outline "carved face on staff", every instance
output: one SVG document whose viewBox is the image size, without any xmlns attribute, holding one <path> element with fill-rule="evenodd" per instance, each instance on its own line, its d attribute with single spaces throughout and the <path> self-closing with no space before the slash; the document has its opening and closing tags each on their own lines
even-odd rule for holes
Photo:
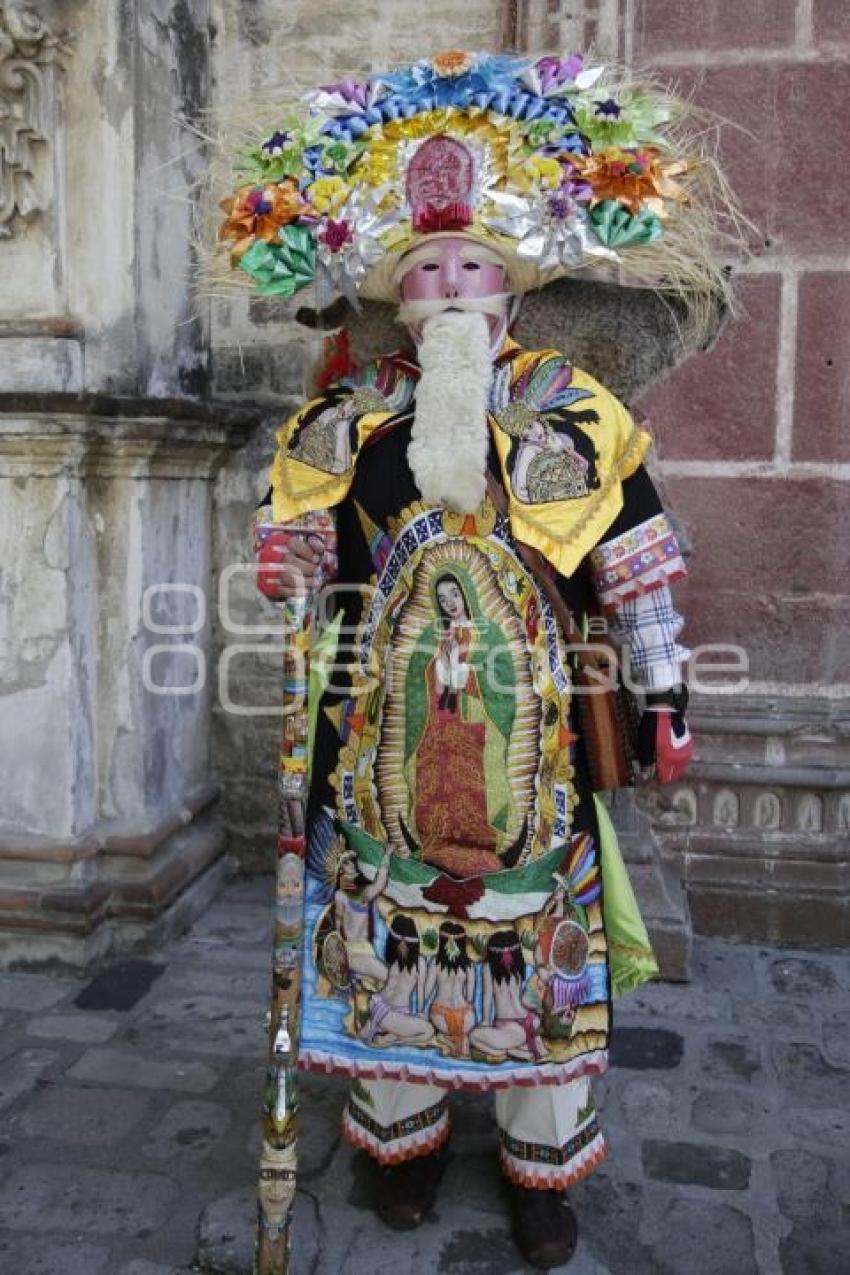
<svg viewBox="0 0 850 1275">
<path fill-rule="evenodd" d="M 283 1226 L 293 1202 L 296 1188 L 296 1165 L 294 1145 L 280 1151 L 265 1143 L 261 1156 L 259 1184 L 259 1196 L 264 1220 L 269 1227 L 276 1228 Z"/>
</svg>

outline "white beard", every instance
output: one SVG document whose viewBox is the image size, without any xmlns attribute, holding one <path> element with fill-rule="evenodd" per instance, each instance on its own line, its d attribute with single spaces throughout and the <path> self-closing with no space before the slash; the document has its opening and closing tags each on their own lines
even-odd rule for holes
<svg viewBox="0 0 850 1275">
<path fill-rule="evenodd" d="M 488 400 L 493 371 L 490 337 L 487 320 L 481 312 L 442 312 L 424 321 L 418 355 L 422 374 L 416 389 L 413 426 L 406 456 L 423 501 L 462 513 L 475 513 L 485 496 L 489 435 L 487 419 Z"/>
</svg>

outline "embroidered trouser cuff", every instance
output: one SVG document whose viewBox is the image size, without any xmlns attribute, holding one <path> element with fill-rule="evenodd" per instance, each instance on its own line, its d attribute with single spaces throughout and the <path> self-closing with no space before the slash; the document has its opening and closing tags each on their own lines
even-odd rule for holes
<svg viewBox="0 0 850 1275">
<path fill-rule="evenodd" d="M 449 1122 L 446 1091 L 443 1087 L 394 1081 L 371 1081 L 357 1080 L 353 1083 L 348 1103 L 343 1113 L 342 1133 L 347 1140 L 365 1151 L 382 1165 L 392 1165 L 436 1151 L 449 1137 Z"/>
<path fill-rule="evenodd" d="M 496 1091 L 495 1101 L 502 1171 L 509 1179 L 523 1186 L 541 1189 L 564 1189 L 581 1178 L 603 1159 L 608 1149 L 597 1122 L 588 1077 L 555 1086 L 517 1087 Z M 356 1080 L 343 1116 L 343 1135 L 383 1165 L 397 1164 L 438 1149 L 449 1136 L 449 1121 L 445 1089 L 435 1086 L 397 1081 Z M 455 1100 L 464 1102 L 462 1093 Z"/>
<path fill-rule="evenodd" d="M 495 1103 L 499 1134 L 501 1168 L 506 1177 L 523 1187 L 562 1190 L 586 1176 L 607 1154 L 607 1145 L 599 1128 L 588 1077 L 583 1077 L 565 1084 L 527 1088 L 514 1087 L 496 1092 Z"/>
</svg>

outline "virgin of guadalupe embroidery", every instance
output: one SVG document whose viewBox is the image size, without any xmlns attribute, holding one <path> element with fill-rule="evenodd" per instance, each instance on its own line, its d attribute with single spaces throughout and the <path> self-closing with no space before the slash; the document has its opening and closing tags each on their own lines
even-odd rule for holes
<svg viewBox="0 0 850 1275">
<path fill-rule="evenodd" d="M 497 627 L 481 612 L 473 579 L 459 563 L 435 575 L 430 588 L 434 616 L 422 632 L 410 658 L 405 690 L 406 708 L 405 769 L 414 827 L 402 827 L 411 849 L 421 860 L 440 866 L 475 857 L 477 870 L 497 871 L 506 865 L 496 852 L 499 836 L 508 827 L 511 801 L 507 785 L 497 787 L 498 796 L 488 798 L 487 771 L 493 776 L 506 772 L 508 745 L 515 715 L 515 676 L 513 659 Z"/>
<path fill-rule="evenodd" d="M 508 530 L 488 506 L 472 519 L 416 505 L 388 520 L 389 545 L 355 636 L 351 694 L 324 710 L 340 742 L 330 787 L 336 799 L 313 817 L 309 849 L 303 1055 L 307 1065 L 358 1070 L 404 1068 L 407 1076 L 461 1078 L 487 1087 L 500 1067 L 564 1077 L 592 1067 L 607 1038 L 609 986 L 598 851 L 591 834 L 570 828 L 578 796 L 572 784 L 569 675 L 562 632 L 517 554 Z M 373 545 L 373 527 L 363 523 L 364 537 Z"/>
</svg>

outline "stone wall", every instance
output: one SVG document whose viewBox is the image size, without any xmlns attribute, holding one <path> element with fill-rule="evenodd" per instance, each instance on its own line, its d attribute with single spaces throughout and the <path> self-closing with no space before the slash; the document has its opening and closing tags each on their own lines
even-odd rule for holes
<svg viewBox="0 0 850 1275">
<path fill-rule="evenodd" d="M 210 650 L 210 623 L 204 609 L 211 576 L 211 481 L 225 451 L 245 435 L 244 422 L 198 402 L 206 382 L 205 328 L 193 314 L 189 187 L 204 161 L 188 125 L 209 95 L 207 0 L 160 0 L 142 5 L 104 0 L 48 0 L 26 7 L 12 1 L 0 5 L 0 532 L 4 548 L 0 586 L 0 961 L 9 965 L 61 961 L 83 966 L 109 952 L 158 937 L 202 906 L 221 882 L 225 865 L 223 828 L 211 812 L 218 791 L 209 766 L 210 684 L 198 677 Z"/>
</svg>

